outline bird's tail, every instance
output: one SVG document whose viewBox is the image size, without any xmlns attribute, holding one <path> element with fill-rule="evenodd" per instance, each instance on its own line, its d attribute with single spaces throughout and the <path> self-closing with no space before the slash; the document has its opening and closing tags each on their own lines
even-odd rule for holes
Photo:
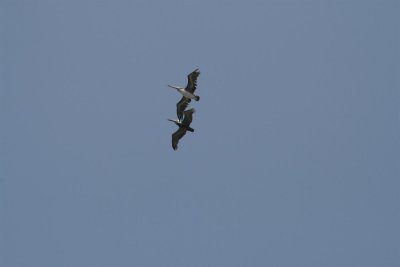
<svg viewBox="0 0 400 267">
<path fill-rule="evenodd" d="M 193 132 L 194 132 L 194 129 L 188 126 L 187 129 L 188 131 Z"/>
<path fill-rule="evenodd" d="M 199 101 L 200 99 L 199 95 L 198 97 L 197 95 L 195 98 L 196 101 Z"/>
</svg>

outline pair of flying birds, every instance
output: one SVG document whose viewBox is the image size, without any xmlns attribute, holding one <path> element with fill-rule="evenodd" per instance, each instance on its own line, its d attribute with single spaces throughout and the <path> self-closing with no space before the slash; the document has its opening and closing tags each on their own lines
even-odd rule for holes
<svg viewBox="0 0 400 267">
<path fill-rule="evenodd" d="M 187 86 L 185 88 L 177 86 L 173 86 L 169 85 L 168 86 L 177 90 L 182 96 L 181 100 L 176 104 L 177 111 L 176 109 L 178 119 L 172 120 L 174 119 L 167 119 L 173 122 L 180 128 L 176 132 L 172 134 L 172 148 L 177 151 L 179 140 L 185 135 L 187 131 L 194 132 L 194 129 L 190 127 L 192 121 L 192 117 L 195 110 L 194 108 L 187 110 L 186 109 L 193 98 L 195 101 L 199 101 L 200 97 L 194 94 L 197 86 L 197 79 L 200 74 L 199 70 L 197 68 L 187 76 L 188 80 Z"/>
</svg>

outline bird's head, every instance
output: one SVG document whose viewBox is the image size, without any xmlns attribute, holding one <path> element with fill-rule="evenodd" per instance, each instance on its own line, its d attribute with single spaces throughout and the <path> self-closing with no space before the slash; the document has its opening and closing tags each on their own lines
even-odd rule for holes
<svg viewBox="0 0 400 267">
<path fill-rule="evenodd" d="M 181 121 L 174 119 L 176 120 L 172 119 L 167 119 L 167 120 L 172 122 L 179 126 L 180 122 Z"/>
<path fill-rule="evenodd" d="M 178 90 L 180 89 L 184 89 L 178 86 L 176 86 L 168 85 L 168 87 Z"/>
</svg>

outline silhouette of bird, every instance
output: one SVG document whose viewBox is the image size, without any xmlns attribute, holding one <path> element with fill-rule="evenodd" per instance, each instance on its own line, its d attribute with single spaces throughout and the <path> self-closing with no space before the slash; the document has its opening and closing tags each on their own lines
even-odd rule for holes
<svg viewBox="0 0 400 267">
<path fill-rule="evenodd" d="M 197 87 L 197 79 L 200 74 L 199 69 L 196 69 L 187 76 L 188 80 L 188 82 L 185 88 L 179 86 L 175 86 L 167 85 L 170 87 L 175 89 L 180 93 L 182 94 L 182 97 L 180 101 L 176 104 L 177 110 L 177 116 L 180 121 L 183 117 L 183 113 L 186 108 L 191 101 L 191 99 L 193 99 L 197 101 L 199 101 L 200 97 L 194 94 L 195 91 Z"/>
</svg>

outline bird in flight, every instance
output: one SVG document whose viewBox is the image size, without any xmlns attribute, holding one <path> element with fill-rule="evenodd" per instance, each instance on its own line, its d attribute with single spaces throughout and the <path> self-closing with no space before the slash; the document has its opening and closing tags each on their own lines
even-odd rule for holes
<svg viewBox="0 0 400 267">
<path fill-rule="evenodd" d="M 183 111 L 183 118 L 182 120 L 178 120 L 168 119 L 170 121 L 175 123 L 179 128 L 176 132 L 172 134 L 172 148 L 177 151 L 179 140 L 185 135 L 187 131 L 194 132 L 194 129 L 190 127 L 190 125 L 192 121 L 192 116 L 194 112 L 195 114 L 195 109 L 194 108 L 187 110 Z"/>
<path fill-rule="evenodd" d="M 199 101 L 200 97 L 194 94 L 195 91 L 197 87 L 197 79 L 200 74 L 199 69 L 196 69 L 187 76 L 188 80 L 188 82 L 185 88 L 179 86 L 175 86 L 167 85 L 170 87 L 176 89 L 179 93 L 183 94 L 181 99 L 176 105 L 177 111 L 176 109 L 178 119 L 181 120 L 183 117 L 184 110 L 185 110 L 191 101 L 191 99 L 193 99 L 197 101 Z"/>
</svg>

